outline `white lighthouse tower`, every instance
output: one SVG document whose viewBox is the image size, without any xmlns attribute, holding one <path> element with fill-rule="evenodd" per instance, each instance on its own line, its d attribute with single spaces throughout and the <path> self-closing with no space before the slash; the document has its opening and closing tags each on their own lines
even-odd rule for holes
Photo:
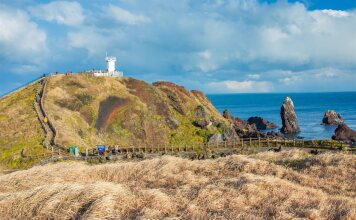
<svg viewBox="0 0 356 220">
<path fill-rule="evenodd" d="M 115 72 L 115 69 L 116 57 L 108 57 L 107 55 L 106 59 L 107 65 L 107 70 L 110 74 L 111 73 Z"/>
<path fill-rule="evenodd" d="M 107 69 L 106 71 L 102 71 L 94 72 L 94 76 L 102 76 L 117 77 L 121 77 L 123 76 L 123 72 L 119 71 L 116 71 L 115 62 L 116 64 L 116 57 L 110 56 L 106 56 L 105 60 L 106 60 L 107 65 Z"/>
</svg>

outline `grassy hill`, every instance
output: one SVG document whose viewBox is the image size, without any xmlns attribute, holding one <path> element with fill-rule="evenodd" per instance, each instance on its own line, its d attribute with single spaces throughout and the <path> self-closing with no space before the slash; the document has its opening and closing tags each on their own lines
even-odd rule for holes
<svg viewBox="0 0 356 220">
<path fill-rule="evenodd" d="M 37 118 L 33 105 L 33 101 L 37 90 L 37 84 L 33 84 L 0 100 L 0 165 L 10 168 L 27 167 L 37 162 L 36 160 L 32 160 L 21 158 L 20 154 L 22 149 L 26 149 L 27 153 L 32 154 L 39 153 L 44 150 L 42 144 L 45 135 Z"/>
<path fill-rule="evenodd" d="M 206 135 L 198 135 L 202 129 L 193 125 L 194 121 L 199 119 L 198 112 L 202 109 L 205 115 L 200 117 L 208 117 L 211 121 L 216 121 L 215 125 L 209 127 L 208 132 L 218 132 L 218 127 L 225 123 L 225 119 L 221 116 L 204 95 L 196 91 L 189 92 L 183 88 L 172 83 L 164 82 L 157 83 L 153 85 L 136 79 L 128 78 L 88 77 L 77 75 L 66 76 L 62 75 L 52 76 L 48 81 L 44 101 L 45 108 L 58 131 L 58 143 L 65 145 L 77 145 L 81 147 L 94 146 L 101 143 L 106 144 L 118 144 L 122 146 L 135 145 L 143 145 L 184 144 L 190 144 L 202 142 Z"/>
<path fill-rule="evenodd" d="M 84 163 L 60 163 L 37 167 L 0 176 L 0 215 L 5 219 L 356 219 L 355 155 L 337 154 L 327 154 L 312 156 L 302 151 L 295 151 L 268 152 L 248 156 L 236 155 L 214 160 L 197 160 L 193 161 L 175 157 L 167 156 L 136 162 L 124 162 L 91 166 Z"/>
<path fill-rule="evenodd" d="M 57 139 L 58 144 L 66 146 L 76 145 L 83 149 L 99 144 L 128 146 L 133 145 L 149 146 L 171 144 L 189 145 L 201 143 L 211 134 L 225 132 L 228 123 L 214 107 L 202 92 L 196 91 L 189 91 L 180 86 L 167 82 L 159 82 L 152 84 L 131 78 L 90 77 L 82 75 L 55 75 L 48 78 L 43 101 L 45 110 L 58 132 Z M 33 84 L 5 98 L 0 100 L 0 130 L 5 132 L 0 132 L 0 162 L 8 167 L 14 168 L 23 166 L 22 160 L 19 156 L 22 149 L 26 148 L 28 153 L 40 152 L 44 134 L 33 107 L 33 101 L 36 93 L 37 85 Z"/>
</svg>

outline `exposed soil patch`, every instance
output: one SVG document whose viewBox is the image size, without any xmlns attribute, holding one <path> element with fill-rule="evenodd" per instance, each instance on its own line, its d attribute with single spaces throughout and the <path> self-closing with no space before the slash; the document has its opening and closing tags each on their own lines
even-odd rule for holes
<svg viewBox="0 0 356 220">
<path fill-rule="evenodd" d="M 130 93 L 136 96 L 140 99 L 141 102 L 145 103 L 150 111 L 154 111 L 155 112 L 159 115 L 167 119 L 170 115 L 168 104 L 165 103 L 159 90 L 151 85 L 139 80 L 131 79 L 129 79 L 126 84 L 126 86 L 130 89 Z"/>
<path fill-rule="evenodd" d="M 99 108 L 99 112 L 95 127 L 96 127 L 97 130 L 105 129 L 108 125 L 112 123 L 115 118 L 115 114 L 123 107 L 128 103 L 128 100 L 113 96 L 110 96 L 105 100 L 101 102 Z"/>
<path fill-rule="evenodd" d="M 171 82 L 161 81 L 157 81 L 159 82 L 155 82 L 152 84 L 156 87 L 161 88 L 165 87 L 170 89 L 177 93 L 180 93 L 185 95 L 189 97 L 190 97 L 190 95 L 189 91 L 186 90 L 183 86 L 179 86 Z"/>
</svg>

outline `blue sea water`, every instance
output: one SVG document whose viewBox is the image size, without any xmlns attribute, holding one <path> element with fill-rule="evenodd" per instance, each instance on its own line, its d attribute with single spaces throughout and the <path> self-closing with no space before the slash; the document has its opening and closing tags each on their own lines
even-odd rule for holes
<svg viewBox="0 0 356 220">
<path fill-rule="evenodd" d="M 336 93 L 298 93 L 284 94 L 280 93 L 272 94 L 214 94 L 208 95 L 208 97 L 215 107 L 222 113 L 224 109 L 228 109 L 232 115 L 245 120 L 252 116 L 259 116 L 281 126 L 280 108 L 286 96 L 290 96 L 293 100 L 301 131 L 298 135 L 306 139 L 329 139 L 333 134 L 337 126 L 328 126 L 320 125 L 324 114 L 326 110 L 331 109 L 341 114 L 347 125 L 355 130 L 356 128 L 356 92 L 338 92 Z"/>
</svg>

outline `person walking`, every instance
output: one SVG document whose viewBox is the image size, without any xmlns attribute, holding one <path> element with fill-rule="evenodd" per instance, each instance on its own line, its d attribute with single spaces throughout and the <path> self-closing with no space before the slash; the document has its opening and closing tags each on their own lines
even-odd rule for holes
<svg viewBox="0 0 356 220">
<path fill-rule="evenodd" d="M 115 145 L 114 148 L 114 154 L 117 155 L 119 150 L 119 146 L 117 145 Z"/>
</svg>

